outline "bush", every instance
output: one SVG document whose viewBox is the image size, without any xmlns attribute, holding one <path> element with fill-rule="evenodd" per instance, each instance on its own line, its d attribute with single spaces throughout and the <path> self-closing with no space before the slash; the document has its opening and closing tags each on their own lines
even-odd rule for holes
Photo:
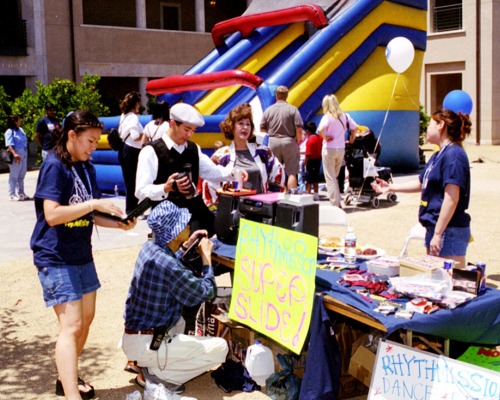
<svg viewBox="0 0 500 400">
<path fill-rule="evenodd" d="M 427 129 L 430 119 L 430 117 L 426 114 L 422 105 L 420 105 L 419 110 L 420 117 L 419 130 L 419 145 L 421 145 L 425 144 L 426 133 Z"/>
</svg>

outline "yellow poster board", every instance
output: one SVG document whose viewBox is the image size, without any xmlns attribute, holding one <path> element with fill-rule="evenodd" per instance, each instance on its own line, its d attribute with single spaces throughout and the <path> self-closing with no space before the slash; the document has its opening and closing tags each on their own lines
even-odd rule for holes
<svg viewBox="0 0 500 400">
<path fill-rule="evenodd" d="M 318 239 L 313 236 L 269 225 L 241 219 L 235 258 L 233 289 L 229 317 L 233 320 L 238 321 L 274 340 L 297 354 L 301 353 L 309 328 L 315 291 L 315 276 L 317 256 Z"/>
</svg>

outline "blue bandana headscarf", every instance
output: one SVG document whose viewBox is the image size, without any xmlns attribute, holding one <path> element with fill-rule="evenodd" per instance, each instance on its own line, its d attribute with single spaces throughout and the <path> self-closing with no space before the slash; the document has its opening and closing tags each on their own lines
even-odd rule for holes
<svg viewBox="0 0 500 400">
<path fill-rule="evenodd" d="M 155 243 L 161 247 L 165 246 L 177 237 L 186 227 L 191 219 L 191 215 L 186 208 L 180 208 L 167 200 L 162 202 L 152 210 L 148 217 L 148 226 L 154 231 Z"/>
</svg>

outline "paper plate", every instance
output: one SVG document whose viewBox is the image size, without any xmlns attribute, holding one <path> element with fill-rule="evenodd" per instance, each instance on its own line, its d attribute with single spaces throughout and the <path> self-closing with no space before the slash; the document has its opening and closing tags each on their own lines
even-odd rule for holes
<svg viewBox="0 0 500 400">
<path fill-rule="evenodd" d="M 318 248 L 321 250 L 330 252 L 343 250 L 343 248 L 344 244 L 342 239 L 336 238 L 337 240 L 334 241 L 338 241 L 338 245 L 334 246 L 328 246 L 329 238 L 325 237 L 323 237 L 319 239 L 318 243 Z"/>
<path fill-rule="evenodd" d="M 364 246 L 359 248 L 362 251 L 369 248 L 373 249 L 377 251 L 377 254 L 371 255 L 367 255 L 357 254 L 356 257 L 359 260 L 369 260 L 377 258 L 385 255 L 386 253 L 384 250 L 373 246 Z M 341 252 L 344 256 L 344 250 L 343 247 Z"/>
</svg>

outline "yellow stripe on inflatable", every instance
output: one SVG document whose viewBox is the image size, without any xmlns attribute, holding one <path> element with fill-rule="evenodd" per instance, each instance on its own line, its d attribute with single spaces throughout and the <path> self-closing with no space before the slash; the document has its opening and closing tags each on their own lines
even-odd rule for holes
<svg viewBox="0 0 500 400">
<path fill-rule="evenodd" d="M 229 145 L 231 141 L 227 140 L 221 132 L 196 132 L 194 135 L 192 140 L 196 143 L 202 148 L 213 148 L 216 141 L 221 141 L 228 145 Z M 109 150 L 111 149 L 108 143 L 107 138 L 107 134 L 102 134 L 98 143 L 97 149 L 104 150 Z"/>
<path fill-rule="evenodd" d="M 97 145 L 97 149 L 103 149 L 107 150 L 110 149 L 107 138 L 108 135 L 106 134 L 101 134 L 100 138 Z"/>
<path fill-rule="evenodd" d="M 314 64 L 292 87 L 289 94 L 288 101 L 298 107 L 318 89 L 318 88 L 353 52 L 356 49 L 383 23 L 426 31 L 426 11 L 412 8 L 392 3 L 384 2 L 375 9 L 341 39 Z M 365 70 L 364 66 L 359 70 Z"/>
<path fill-rule="evenodd" d="M 304 33 L 304 22 L 299 22 L 291 25 L 260 49 L 238 66 L 238 69 L 247 71 L 251 73 L 256 74 L 271 61 L 284 49 L 297 38 Z M 204 115 L 211 115 L 225 102 L 236 93 L 240 86 L 234 85 L 229 87 L 212 90 L 201 100 L 196 105 L 197 109 Z"/>
<path fill-rule="evenodd" d="M 367 60 L 363 65 L 342 87 L 336 94 L 343 110 L 385 110 L 390 109 L 391 111 L 414 110 L 419 110 L 419 96 L 421 73 L 423 62 L 424 52 L 417 50 L 411 66 L 402 74 L 398 77 L 386 61 L 385 54 L 385 48 L 378 48 Z"/>
</svg>

